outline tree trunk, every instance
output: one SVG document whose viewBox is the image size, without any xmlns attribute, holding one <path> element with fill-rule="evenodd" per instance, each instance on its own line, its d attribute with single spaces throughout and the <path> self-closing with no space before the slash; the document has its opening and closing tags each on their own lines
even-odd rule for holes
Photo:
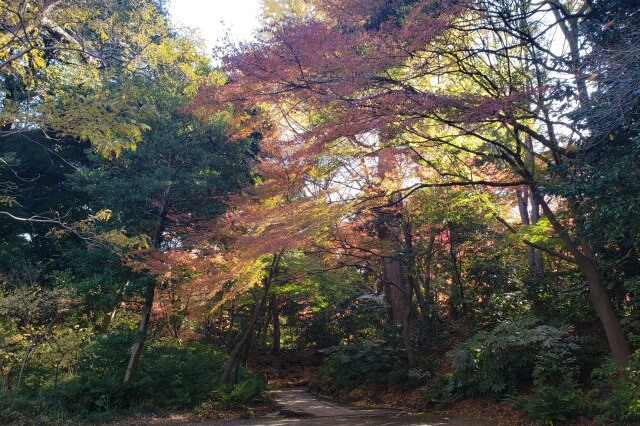
<svg viewBox="0 0 640 426">
<path fill-rule="evenodd" d="M 422 291 L 415 277 L 416 272 L 416 258 L 413 245 L 413 238 L 410 225 L 408 222 L 404 227 L 404 234 L 407 256 L 406 255 L 407 269 L 407 279 L 409 290 L 415 292 L 418 305 L 420 309 L 420 313 L 426 323 L 428 316 L 428 306 L 422 293 Z M 411 296 L 409 299 L 409 303 L 411 306 Z"/>
<path fill-rule="evenodd" d="M 124 383 L 128 384 L 134 374 L 137 370 L 149 327 L 150 318 L 153 306 L 155 294 L 156 284 L 155 280 L 151 279 L 147 284 L 143 308 L 135 343 L 134 343 L 129 361 L 124 378 Z M 158 219 L 154 230 L 153 249 L 158 251 L 162 244 L 166 227 L 166 223 L 169 206 L 169 202 L 171 190 L 171 184 L 165 188 L 159 210 L 157 215 Z"/>
<path fill-rule="evenodd" d="M 595 310 L 602 324 L 609 343 L 614 361 L 618 366 L 623 367 L 627 364 L 631 356 L 630 348 L 619 320 L 608 297 L 602 276 L 598 269 L 587 257 L 578 261 L 578 265 L 583 273 L 589 285 L 589 299 Z"/>
<path fill-rule="evenodd" d="M 273 342 L 272 353 L 277 356 L 280 354 L 281 346 L 281 335 L 280 322 L 279 311 L 278 300 L 276 296 L 272 296 L 270 304 L 271 304 L 271 315 L 273 323 Z"/>
<path fill-rule="evenodd" d="M 114 311 L 115 313 L 115 308 L 113 311 L 109 312 L 105 312 L 103 313 L 101 322 L 99 327 L 101 332 L 104 333 L 108 332 L 112 320 L 115 316 Z"/>
<path fill-rule="evenodd" d="M 16 389 L 20 389 L 22 381 L 24 374 L 24 370 L 29 360 L 33 354 L 40 346 L 41 342 L 37 342 L 28 346 L 24 357 L 21 363 L 17 382 Z"/>
<path fill-rule="evenodd" d="M 137 370 L 141 354 L 143 350 L 149 326 L 151 312 L 153 305 L 156 285 L 155 281 L 150 281 L 147 285 L 141 320 L 139 324 L 138 332 L 135 343 L 134 343 L 128 365 L 125 373 L 124 380 L 125 385 L 129 383 L 133 375 Z"/>
<path fill-rule="evenodd" d="M 255 305 L 249 327 L 240 341 L 236 345 L 230 354 L 221 378 L 219 383 L 222 385 L 228 382 L 234 366 L 241 358 L 245 352 L 245 350 L 250 344 L 251 339 L 259 319 L 260 314 L 263 309 L 267 299 L 270 286 L 274 277 L 277 273 L 278 268 L 282 252 L 273 255 L 273 260 L 270 266 L 267 276 L 264 280 L 264 292 L 260 301 Z"/>
<path fill-rule="evenodd" d="M 580 246 L 572 239 L 566 227 L 562 225 L 542 196 L 533 186 L 531 190 L 533 199 L 539 204 L 543 213 L 549 220 L 555 232 L 563 242 L 565 249 L 573 256 L 574 262 L 582 272 L 589 286 L 589 299 L 595 310 L 603 326 L 615 363 L 620 367 L 625 367 L 631 355 L 629 344 L 608 296 L 602 275 L 598 267 L 588 242 L 585 237 L 581 236 Z M 552 8 L 553 13 L 561 29 L 569 47 L 578 93 L 579 105 L 586 106 L 589 100 L 588 88 L 586 82 L 587 76 L 581 73 L 581 63 L 578 28 L 578 15 L 567 18 L 560 13 L 559 8 Z M 547 117 L 546 121 L 551 135 L 553 126 Z M 549 1 L 550 4 L 557 5 L 557 1 Z M 577 234 L 580 235 L 580 229 L 577 224 Z M 555 142 L 554 136 L 551 142 Z"/>
<path fill-rule="evenodd" d="M 402 338 L 407 354 L 408 366 L 413 369 L 416 365 L 416 361 L 410 337 L 410 324 L 413 305 L 412 300 L 413 291 L 415 290 L 419 301 L 422 296 L 415 282 L 415 255 L 413 245 L 413 238 L 411 224 L 408 219 L 403 227 L 403 231 L 406 249 L 405 260 L 407 268 L 406 281 L 406 285 L 403 286 L 405 299 L 404 302 L 404 310 L 402 318 Z M 426 315 L 426 309 L 424 303 L 424 299 L 422 299 L 421 311 L 423 315 Z"/>
<path fill-rule="evenodd" d="M 411 289 L 415 292 L 418 305 L 420 309 L 420 314 L 426 322 L 428 318 L 429 314 L 428 313 L 429 305 L 423 294 L 419 284 L 415 279 L 411 280 L 412 284 Z"/>
<path fill-rule="evenodd" d="M 406 281 L 403 276 L 403 270 L 401 260 L 395 257 L 400 250 L 398 241 L 392 230 L 394 218 L 392 212 L 388 211 L 382 211 L 379 215 L 378 238 L 382 241 L 387 241 L 393 248 L 392 252 L 393 256 L 385 257 L 383 263 L 383 273 L 382 282 L 383 290 L 389 309 L 389 319 L 393 322 L 401 324 L 405 307 L 405 288 Z"/>
<path fill-rule="evenodd" d="M 249 327 L 240 341 L 239 341 L 231 352 L 220 380 L 221 385 L 225 384 L 229 380 L 235 364 L 241 360 L 244 356 L 246 347 L 249 345 L 254 331 L 258 321 L 259 315 L 263 308 L 266 300 L 266 295 L 268 291 L 266 280 L 264 286 L 266 288 L 263 296 L 259 302 L 255 304 L 252 315 Z"/>
<path fill-rule="evenodd" d="M 390 258 L 385 258 L 384 265 L 384 291 L 389 307 L 389 317 L 392 322 L 398 323 L 402 323 L 404 312 L 406 308 L 406 298 L 403 289 L 404 291 L 402 266 L 399 260 Z"/>
<path fill-rule="evenodd" d="M 544 274 L 544 266 L 542 254 L 541 250 L 531 247 L 533 254 L 532 273 L 540 275 Z M 529 193 L 530 197 L 531 207 L 531 224 L 536 225 L 540 218 L 540 207 L 538 203 L 533 196 L 533 194 Z"/>
<path fill-rule="evenodd" d="M 582 272 L 589 286 L 589 299 L 595 310 L 603 326 L 615 363 L 620 367 L 625 367 L 631 356 L 631 350 L 619 320 L 608 297 L 602 276 L 591 254 L 591 250 L 584 237 L 582 243 L 582 251 L 571 238 L 567 230 L 560 222 L 544 199 L 542 195 L 532 188 L 533 195 L 542 209 L 543 213 L 549 220 L 555 232 L 563 242 L 564 246 L 574 258 L 574 262 Z"/>
<path fill-rule="evenodd" d="M 462 317 L 466 316 L 467 310 L 465 299 L 464 288 L 462 282 L 461 272 L 460 271 L 458 265 L 457 255 L 455 251 L 454 242 L 454 238 L 453 231 L 449 227 L 449 244 L 450 252 L 454 274 L 454 283 L 457 283 L 460 299 L 462 311 Z M 454 291 L 453 286 L 452 287 L 450 305 L 452 309 L 452 314 L 453 318 L 457 318 L 457 310 L 455 306 L 455 301 L 451 299 Z"/>
<path fill-rule="evenodd" d="M 529 206 L 528 187 L 524 185 L 520 187 L 516 187 L 516 194 L 521 223 L 527 227 L 531 225 L 529 214 Z M 526 245 L 526 252 L 527 264 L 531 273 L 535 273 L 534 270 L 535 263 L 534 256 L 534 248 Z"/>
<path fill-rule="evenodd" d="M 229 315 L 230 315 L 229 323 L 229 327 L 227 333 L 225 345 L 227 345 L 230 349 L 233 335 L 233 329 L 235 322 L 235 318 L 236 314 L 235 309 L 235 301 L 232 301 L 232 303 Z"/>
<path fill-rule="evenodd" d="M 411 301 L 412 299 L 412 291 L 409 287 L 406 294 L 405 307 L 402 318 L 402 338 L 405 349 L 407 353 L 407 359 L 409 368 L 414 368 L 416 365 L 416 361 L 415 356 L 410 338 L 410 325 L 412 305 Z"/>
<path fill-rule="evenodd" d="M 433 234 L 430 238 L 429 243 L 427 249 L 427 257 L 425 261 L 424 281 L 423 282 L 424 296 L 426 308 L 429 309 L 433 300 L 431 297 L 431 266 L 434 254 L 433 251 L 434 246 L 436 237 Z"/>
<path fill-rule="evenodd" d="M 110 313 L 108 312 L 104 314 L 103 320 L 101 326 L 101 331 L 104 333 L 108 332 L 112 323 L 115 321 L 117 313 L 120 307 L 120 306 L 124 306 L 124 302 L 116 304 L 113 309 Z M 130 281 L 127 281 L 124 285 L 121 293 L 123 300 L 127 289 L 129 285 Z"/>
<path fill-rule="evenodd" d="M 523 185 L 522 187 L 516 188 L 516 193 L 521 221 L 524 226 L 529 226 L 537 224 L 539 217 L 539 206 L 531 196 L 528 186 Z M 527 245 L 526 250 L 527 264 L 532 275 L 541 275 L 543 272 L 542 255 L 540 250 Z M 531 207 L 531 212 L 529 211 L 529 207 Z"/>
<path fill-rule="evenodd" d="M 14 365 L 12 362 L 7 369 L 2 371 L 2 375 L 3 389 L 4 391 L 8 391 L 12 389 L 12 374 L 14 369 Z"/>
<path fill-rule="evenodd" d="M 402 323 L 405 306 L 405 295 L 404 295 L 406 280 L 403 279 L 403 273 L 401 261 L 394 257 L 385 257 L 383 265 L 383 275 L 382 279 L 383 291 L 389 307 L 389 319 L 396 323 Z M 398 217 L 400 215 L 397 210 L 402 205 L 400 200 L 391 195 L 389 202 L 396 202 L 393 208 L 386 207 L 379 209 L 377 220 L 377 232 L 379 240 L 388 242 L 392 256 L 396 256 L 400 253 Z M 383 148 L 378 153 L 378 162 L 377 171 L 380 182 L 398 179 L 397 170 L 397 164 L 391 148 Z"/>
<path fill-rule="evenodd" d="M 272 321 L 271 318 L 271 314 L 272 310 L 270 306 L 266 311 L 265 318 L 265 319 L 262 326 L 262 343 L 265 348 L 267 345 L 268 338 L 270 326 Z"/>
</svg>

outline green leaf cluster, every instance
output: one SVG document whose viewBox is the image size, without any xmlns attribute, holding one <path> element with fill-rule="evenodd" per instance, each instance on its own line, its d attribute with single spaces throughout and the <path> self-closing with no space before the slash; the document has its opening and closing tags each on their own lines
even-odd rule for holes
<svg viewBox="0 0 640 426">
<path fill-rule="evenodd" d="M 536 366 L 536 356 L 544 351 L 548 351 L 561 342 L 573 329 L 569 326 L 556 327 L 548 325 L 536 325 L 536 321 L 530 320 L 519 321 L 506 321 L 499 324 L 491 330 L 478 332 L 472 337 L 458 345 L 450 354 L 453 372 L 448 384 L 448 390 L 456 398 L 484 394 L 497 398 L 515 391 L 518 384 L 531 378 L 532 367 Z"/>
</svg>

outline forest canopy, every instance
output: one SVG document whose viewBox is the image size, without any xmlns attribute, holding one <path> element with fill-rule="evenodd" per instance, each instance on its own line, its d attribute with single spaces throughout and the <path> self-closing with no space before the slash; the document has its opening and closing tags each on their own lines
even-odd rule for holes
<svg viewBox="0 0 640 426">
<path fill-rule="evenodd" d="M 253 41 L 221 47 L 215 68 L 192 33 L 173 29 L 162 1 L 142 0 L 124 2 L 0 1 L 0 84 L 0 294 L 0 366 L 6 405 L 0 405 L 0 420 L 14 421 L 12 405 L 29 398 L 45 422 L 48 404 L 54 401 L 62 412 L 108 415 L 153 407 L 244 406 L 265 389 L 264 381 L 245 367 L 260 371 L 270 362 L 284 367 L 266 374 L 274 381 L 294 365 L 312 363 L 311 389 L 333 397 L 351 399 L 396 389 L 419 393 L 424 409 L 479 395 L 504 400 L 546 423 L 580 417 L 619 422 L 638 420 L 639 374 L 640 214 L 638 101 L 640 96 L 640 13 L 634 1 L 326 0 L 263 1 L 262 27 Z M 175 379 L 204 370 L 201 379 Z M 77 398 L 88 385 L 97 391 Z M 175 384 L 158 393 L 165 379 Z"/>
</svg>

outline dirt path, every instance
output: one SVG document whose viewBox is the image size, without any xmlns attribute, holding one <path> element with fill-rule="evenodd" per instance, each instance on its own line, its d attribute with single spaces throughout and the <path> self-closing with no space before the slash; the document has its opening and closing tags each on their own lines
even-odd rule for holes
<svg viewBox="0 0 640 426">
<path fill-rule="evenodd" d="M 445 425 L 456 426 L 469 426 L 474 425 L 483 426 L 491 424 L 480 420 L 460 417 L 435 415 L 420 413 L 408 413 L 400 410 L 380 409 L 371 409 L 345 406 L 318 397 L 308 392 L 303 388 L 290 388 L 271 391 L 270 396 L 279 407 L 279 411 L 259 419 L 227 422 L 222 424 L 230 426 L 269 425 L 329 425 L 333 426 L 380 425 L 412 425 L 435 426 Z"/>
</svg>

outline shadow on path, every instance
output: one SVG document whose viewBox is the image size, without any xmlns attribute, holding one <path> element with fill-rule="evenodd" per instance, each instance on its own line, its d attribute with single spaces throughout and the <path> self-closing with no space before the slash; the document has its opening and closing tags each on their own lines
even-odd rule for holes
<svg viewBox="0 0 640 426">
<path fill-rule="evenodd" d="M 461 417 L 419 413 L 409 413 L 399 410 L 350 407 L 338 404 L 313 395 L 303 388 L 276 389 L 269 394 L 279 408 L 278 412 L 266 416 L 259 419 L 227 422 L 222 423 L 229 426 L 270 425 L 326 425 L 337 426 L 348 425 L 352 426 L 361 425 L 412 425 L 435 426 L 443 425 L 458 426 L 487 426 L 491 424 L 481 420 Z"/>
</svg>

